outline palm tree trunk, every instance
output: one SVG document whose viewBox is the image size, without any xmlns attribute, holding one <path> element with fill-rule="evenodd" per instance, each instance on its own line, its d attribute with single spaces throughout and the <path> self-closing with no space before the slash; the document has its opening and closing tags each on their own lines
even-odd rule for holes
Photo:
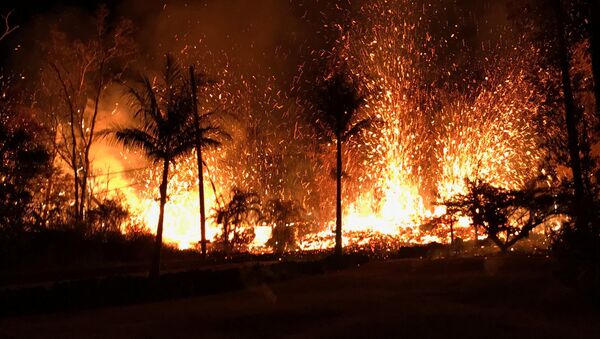
<svg viewBox="0 0 600 339">
<path fill-rule="evenodd" d="M 206 258 L 207 249 L 206 246 L 206 226 L 205 203 L 203 180 L 202 146 L 201 144 L 200 125 L 197 103 L 196 87 L 194 67 L 190 66 L 189 70 L 190 74 L 191 88 L 192 101 L 194 113 L 194 122 L 196 129 L 196 136 L 197 165 L 198 175 L 199 197 L 200 220 L 201 236 L 201 249 L 202 257 Z"/>
<path fill-rule="evenodd" d="M 206 228 L 206 222 L 205 201 L 203 181 L 203 172 L 202 153 L 200 145 L 197 149 L 198 167 L 198 177 L 199 191 L 200 211 L 201 233 L 201 249 L 202 257 L 206 259 L 207 251 Z"/>
<path fill-rule="evenodd" d="M 335 255 L 340 256 L 342 255 L 342 145 L 341 136 L 337 136 L 337 154 L 336 178 L 337 182 L 336 189 L 336 220 L 335 243 Z"/>
<path fill-rule="evenodd" d="M 169 160 L 164 160 L 162 181 L 160 187 L 160 206 L 156 237 L 155 245 L 149 277 L 153 279 L 157 279 L 159 275 L 160 265 L 160 258 L 162 246 L 162 238 L 164 218 L 164 210 L 166 202 L 167 194 L 168 173 L 169 169 Z"/>
<path fill-rule="evenodd" d="M 454 223 L 453 219 L 450 223 L 450 239 L 449 254 L 451 254 L 453 253 L 454 245 Z"/>
<path fill-rule="evenodd" d="M 565 109 L 565 115 L 568 138 L 568 146 L 570 157 L 570 164 L 573 174 L 573 180 L 575 191 L 575 202 L 574 206 L 577 210 L 584 198 L 584 191 L 582 173 L 581 161 L 579 153 L 579 145 L 577 125 L 577 109 L 574 100 L 570 74 L 569 52 L 565 35 L 565 25 L 563 17 L 563 13 L 561 4 L 561 0 L 555 0 L 554 7 L 557 22 L 558 34 L 558 42 L 560 65 L 562 76 L 563 97 Z M 577 216 L 580 214 L 575 211 Z"/>
</svg>

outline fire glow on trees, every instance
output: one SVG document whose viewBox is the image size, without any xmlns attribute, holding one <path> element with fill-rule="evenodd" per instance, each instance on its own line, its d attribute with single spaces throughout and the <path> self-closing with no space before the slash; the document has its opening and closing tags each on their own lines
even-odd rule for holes
<svg viewBox="0 0 600 339">
<path fill-rule="evenodd" d="M 464 178 L 480 179 L 498 187 L 517 189 L 540 173 L 541 148 L 535 124 L 540 103 L 544 99 L 528 81 L 528 72 L 537 72 L 538 51 L 533 48 L 506 48 L 480 62 L 484 65 L 479 79 L 456 82 L 450 81 L 460 73 L 450 66 L 444 81 L 434 80 L 430 70 L 439 60 L 438 50 L 445 43 L 427 33 L 423 11 L 408 1 L 373 1 L 358 9 L 357 19 L 343 25 L 326 24 L 328 28 L 340 33 L 332 51 L 315 51 L 317 57 L 341 57 L 363 81 L 363 90 L 369 94 L 362 114 L 381 120 L 383 125 L 366 133 L 361 142 L 350 146 L 345 157 L 344 218 L 345 244 L 367 246 L 372 239 L 408 243 L 448 242 L 445 228 L 425 232 L 419 226 L 431 217 L 443 214 L 445 209 L 435 203 L 465 192 Z M 207 165 L 205 187 L 208 214 L 225 202 L 232 187 L 236 186 L 255 191 L 264 198 L 293 198 L 300 202 L 320 231 L 299 238 L 299 248 L 305 250 L 333 247 L 333 181 L 329 175 L 333 165 L 331 154 L 333 145 L 316 145 L 315 137 L 302 122 L 303 110 L 310 109 L 278 89 L 276 77 L 261 75 L 246 76 L 224 69 L 216 77 L 218 81 L 202 91 L 203 109 L 221 110 L 233 140 L 204 156 Z M 184 248 L 196 246 L 200 238 L 195 161 L 192 153 L 174 168 L 169 182 L 164 237 Z M 122 178 L 134 186 L 118 191 L 123 195 L 137 222 L 153 226 L 158 214 L 157 189 L 158 169 L 150 168 Z M 250 248 L 259 251 L 270 236 L 270 225 L 256 225 L 256 237 Z M 222 229 L 210 218 L 207 222 L 207 240 L 215 241 Z M 461 220 L 463 237 L 467 237 L 468 220 Z M 301 66 L 297 79 L 306 77 Z M 448 31 L 448 40 L 455 35 Z"/>
</svg>

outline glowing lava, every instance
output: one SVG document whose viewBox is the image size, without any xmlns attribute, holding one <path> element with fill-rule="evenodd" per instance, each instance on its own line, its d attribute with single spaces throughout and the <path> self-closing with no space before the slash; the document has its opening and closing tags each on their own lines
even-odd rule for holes
<svg viewBox="0 0 600 339">
<path fill-rule="evenodd" d="M 534 49 L 512 50 L 501 57 L 508 62 L 486 61 L 485 77 L 461 89 L 451 83 L 435 84 L 427 77 L 427 70 L 435 64 L 436 46 L 427 32 L 422 30 L 422 18 L 408 1 L 375 1 L 361 7 L 361 22 L 342 32 L 337 52 L 363 80 L 364 91 L 370 93 L 362 113 L 381 121 L 382 125 L 365 136 L 360 145 L 365 157 L 357 163 L 348 162 L 349 179 L 344 178 L 344 243 L 350 246 L 368 246 L 373 239 L 383 242 L 411 243 L 448 242 L 449 232 L 444 225 L 432 230 L 424 230 L 419 227 L 429 218 L 444 214 L 445 209 L 435 204 L 465 191 L 464 178 L 480 179 L 505 188 L 517 188 L 539 173 L 540 151 L 534 123 L 542 97 L 527 80 L 526 72 L 533 70 L 538 57 Z M 262 186 L 257 177 L 267 170 L 272 171 L 277 167 L 276 157 L 254 156 L 259 151 L 274 149 L 276 145 L 240 140 L 230 151 L 220 150 L 221 157 L 207 160 L 212 171 L 209 177 L 217 184 L 218 193 L 207 183 L 207 213 L 217 206 L 217 196 L 234 185 L 249 187 L 264 195 L 279 195 Z M 178 244 L 180 248 L 193 247 L 199 240 L 198 200 L 194 162 L 192 157 L 177 165 L 169 189 L 169 199 L 166 207 L 165 238 Z M 144 223 L 153 228 L 158 214 L 156 174 L 152 171 L 142 179 L 146 188 L 131 199 L 131 205 L 138 209 Z M 301 250 L 332 248 L 333 244 L 332 226 L 336 223 L 330 220 L 317 220 L 325 230 L 308 235 L 298 241 Z M 262 248 L 270 236 L 270 225 L 262 225 L 255 228 L 256 239 L 250 248 Z M 207 238 L 212 241 L 220 234 L 220 228 L 209 220 Z M 456 226 L 465 238 L 469 221 L 461 216 Z M 286 105 L 271 98 L 264 102 L 278 108 Z M 335 206 L 304 206 L 310 211 Z M 232 156 L 237 158 L 235 166 L 224 165 Z M 286 139 L 273 142 L 279 146 L 291 140 Z M 253 167 L 256 159 L 267 161 Z M 352 174 L 360 170 L 358 179 L 352 179 Z"/>
</svg>

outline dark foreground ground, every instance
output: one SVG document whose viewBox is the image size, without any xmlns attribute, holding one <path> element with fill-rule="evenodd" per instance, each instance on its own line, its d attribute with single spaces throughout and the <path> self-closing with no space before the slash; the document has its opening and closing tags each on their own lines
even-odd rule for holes
<svg viewBox="0 0 600 339">
<path fill-rule="evenodd" d="M 600 338 L 600 313 L 582 297 L 554 279 L 551 263 L 546 259 L 520 257 L 496 258 L 432 260 L 412 259 L 370 263 L 346 270 L 314 276 L 305 276 L 272 285 L 261 285 L 229 293 L 148 304 L 66 313 L 0 319 L 0 338 L 131 338 L 284 337 L 319 337 L 504 338 Z"/>
</svg>

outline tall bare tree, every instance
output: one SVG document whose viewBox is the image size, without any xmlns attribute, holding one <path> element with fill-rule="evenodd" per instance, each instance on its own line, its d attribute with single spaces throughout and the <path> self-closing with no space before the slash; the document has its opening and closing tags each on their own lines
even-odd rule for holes
<svg viewBox="0 0 600 339">
<path fill-rule="evenodd" d="M 108 85 L 118 77 L 126 62 L 124 57 L 129 56 L 133 51 L 133 43 L 131 37 L 131 23 L 124 19 L 113 25 L 108 20 L 109 11 L 103 6 L 97 11 L 94 34 L 86 40 L 72 40 L 65 34 L 55 29 L 51 34 L 51 43 L 46 47 L 49 76 L 55 85 L 50 94 L 60 98 L 60 109 L 64 112 L 56 117 L 58 124 L 57 132 L 60 142 L 57 152 L 73 171 L 74 213 L 76 223 L 84 222 L 86 210 L 91 200 L 88 181 L 91 173 L 90 151 L 97 138 L 97 125 L 102 97 Z"/>
</svg>

